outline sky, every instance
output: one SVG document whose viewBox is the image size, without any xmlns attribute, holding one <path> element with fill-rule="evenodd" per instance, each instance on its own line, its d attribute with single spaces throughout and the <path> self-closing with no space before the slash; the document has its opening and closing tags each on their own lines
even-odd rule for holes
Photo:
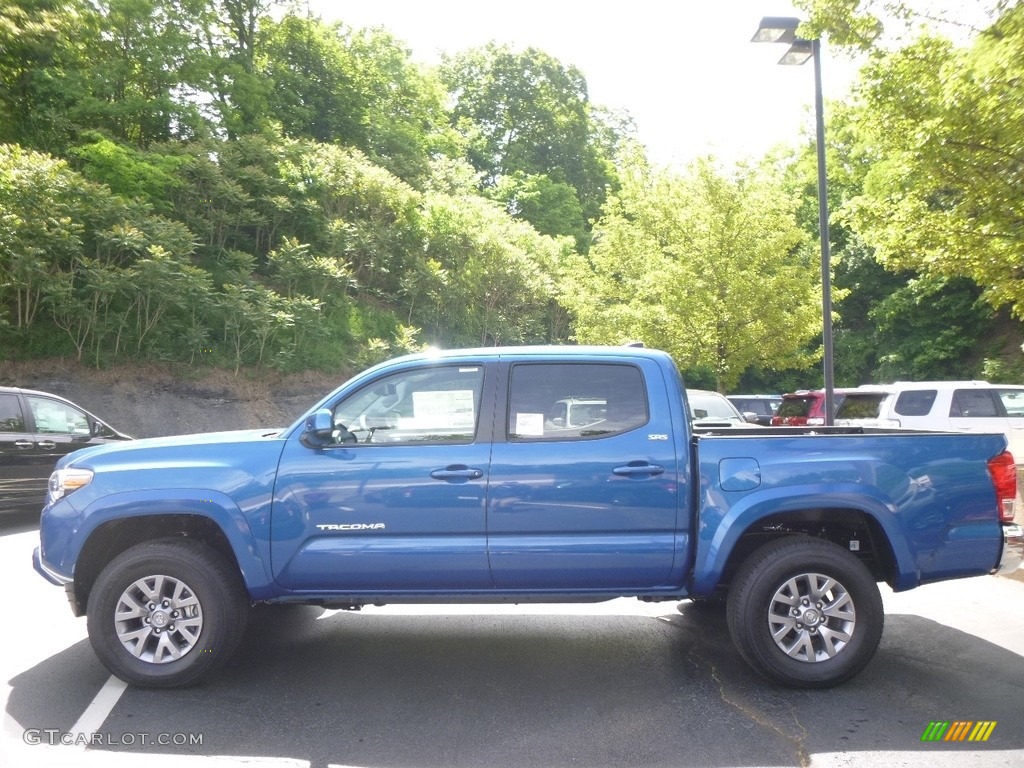
<svg viewBox="0 0 1024 768">
<path fill-rule="evenodd" d="M 777 66 L 786 46 L 750 42 L 762 16 L 801 16 L 789 2 L 770 0 L 632 0 L 616 3 L 574 0 L 518 0 L 514 4 L 487 0 L 307 0 L 311 12 L 329 21 L 339 20 L 355 28 L 383 26 L 411 50 L 413 60 L 427 64 L 437 63 L 442 53 L 456 53 L 494 41 L 518 50 L 535 46 L 585 74 L 592 103 L 629 112 L 637 127 L 637 136 L 655 164 L 681 169 L 696 157 L 710 153 L 728 164 L 746 157 L 758 158 L 777 143 L 797 144 L 803 130 L 813 135 L 814 72 L 811 62 L 801 66 Z M 855 77 L 857 64 L 825 48 L 822 57 L 822 80 L 825 99 L 843 97 Z"/>
</svg>

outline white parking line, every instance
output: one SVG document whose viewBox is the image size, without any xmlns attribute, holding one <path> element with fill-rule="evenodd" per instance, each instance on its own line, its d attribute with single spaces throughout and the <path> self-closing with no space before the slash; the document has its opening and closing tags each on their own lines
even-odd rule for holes
<svg viewBox="0 0 1024 768">
<path fill-rule="evenodd" d="M 69 732 L 75 736 L 73 743 L 87 744 L 92 735 L 98 731 L 124 692 L 128 684 L 112 675 L 106 682 Z"/>
</svg>

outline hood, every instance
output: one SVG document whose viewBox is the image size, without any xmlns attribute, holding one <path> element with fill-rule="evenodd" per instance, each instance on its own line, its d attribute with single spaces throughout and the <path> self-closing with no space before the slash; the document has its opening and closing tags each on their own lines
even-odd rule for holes
<svg viewBox="0 0 1024 768">
<path fill-rule="evenodd" d="M 235 446 L 242 444 L 271 441 L 281 436 L 283 428 L 264 428 L 258 429 L 190 434 L 112 442 L 86 447 L 65 456 L 57 464 L 57 468 L 84 463 L 114 455 L 126 458 L 141 452 L 164 451 L 172 452 L 178 448 L 188 448 L 192 449 L 203 446 Z"/>
</svg>

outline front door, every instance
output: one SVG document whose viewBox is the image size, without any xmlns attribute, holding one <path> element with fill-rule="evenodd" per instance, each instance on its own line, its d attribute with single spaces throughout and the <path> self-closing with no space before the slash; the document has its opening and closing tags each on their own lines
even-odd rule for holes
<svg viewBox="0 0 1024 768">
<path fill-rule="evenodd" d="M 484 497 L 487 480 L 491 410 L 482 407 L 486 367 L 482 364 L 442 365 L 427 363 L 369 381 L 331 405 L 335 430 L 330 445 L 310 448 L 293 435 L 282 454 L 272 512 L 272 562 L 275 579 L 284 587 L 300 591 L 353 593 L 476 590 L 492 587 L 487 560 Z"/>
</svg>

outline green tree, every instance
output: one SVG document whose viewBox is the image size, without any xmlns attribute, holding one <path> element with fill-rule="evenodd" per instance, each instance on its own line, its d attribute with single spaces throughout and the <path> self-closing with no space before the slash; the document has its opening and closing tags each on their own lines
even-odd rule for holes
<svg viewBox="0 0 1024 768">
<path fill-rule="evenodd" d="M 610 201 L 595 230 L 595 241 L 588 256 L 572 259 L 562 278 L 562 298 L 575 317 L 576 338 L 581 342 L 618 343 L 635 338 L 670 352 L 684 369 L 709 369 L 720 391 L 729 391 L 749 366 L 781 367 L 806 365 L 811 360 L 804 347 L 820 330 L 820 293 L 816 291 L 818 272 L 800 246 L 805 237 L 795 224 L 797 198 L 786 194 L 777 168 L 739 169 L 732 176 L 724 174 L 710 159 L 699 160 L 685 177 L 638 168 L 626 173 L 622 193 Z"/>
<path fill-rule="evenodd" d="M 595 121 L 584 76 L 576 67 L 566 66 L 547 54 L 532 48 L 519 52 L 492 44 L 445 59 L 439 73 L 455 103 L 450 115 L 453 126 L 467 138 L 470 162 L 483 173 L 485 185 L 496 185 L 504 175 L 521 172 L 527 175 L 561 174 L 552 180 L 565 182 L 575 190 L 586 222 L 597 217 L 609 186 L 616 184 L 614 169 L 606 152 L 608 127 Z"/>
<path fill-rule="evenodd" d="M 516 344 L 546 340 L 546 318 L 553 292 L 553 279 L 560 262 L 572 248 L 571 240 L 542 236 L 527 223 L 513 220 L 495 204 L 476 197 L 459 197 L 438 194 L 427 197 L 424 226 L 427 234 L 425 257 L 419 273 L 423 280 L 410 285 L 416 309 L 411 316 L 435 342 L 445 345 L 490 344 Z"/>
<path fill-rule="evenodd" d="M 97 17 L 85 0 L 6 0 L 0 7 L 0 143 L 16 143 L 25 147 L 50 152 L 58 152 L 66 145 L 72 130 L 68 115 L 69 108 L 86 94 L 86 72 L 85 57 L 89 42 L 95 38 Z"/>
<path fill-rule="evenodd" d="M 178 135 L 191 136 L 202 131 L 198 106 L 181 96 L 197 87 L 198 65 L 192 19 L 203 12 L 207 0 L 104 0 L 96 4 L 97 34 L 82 41 L 88 45 L 84 60 L 87 94 L 74 105 L 70 113 L 76 125 L 101 128 L 110 136 L 140 147 Z"/>
<path fill-rule="evenodd" d="M 864 74 L 860 120 L 861 141 L 877 158 L 864 179 L 863 192 L 840 212 L 875 250 L 878 259 L 890 269 L 914 269 L 933 276 L 968 277 L 984 289 L 984 297 L 995 307 L 1008 305 L 1016 316 L 1024 318 L 1024 298 L 1019 265 L 1024 257 L 1024 223 L 1018 202 L 1024 195 L 1024 180 L 1019 171 L 1024 163 L 1024 125 L 1019 108 L 1024 77 L 1024 6 L 1008 12 L 968 49 L 957 48 L 947 41 L 927 36 L 906 49 L 879 56 Z"/>
</svg>

